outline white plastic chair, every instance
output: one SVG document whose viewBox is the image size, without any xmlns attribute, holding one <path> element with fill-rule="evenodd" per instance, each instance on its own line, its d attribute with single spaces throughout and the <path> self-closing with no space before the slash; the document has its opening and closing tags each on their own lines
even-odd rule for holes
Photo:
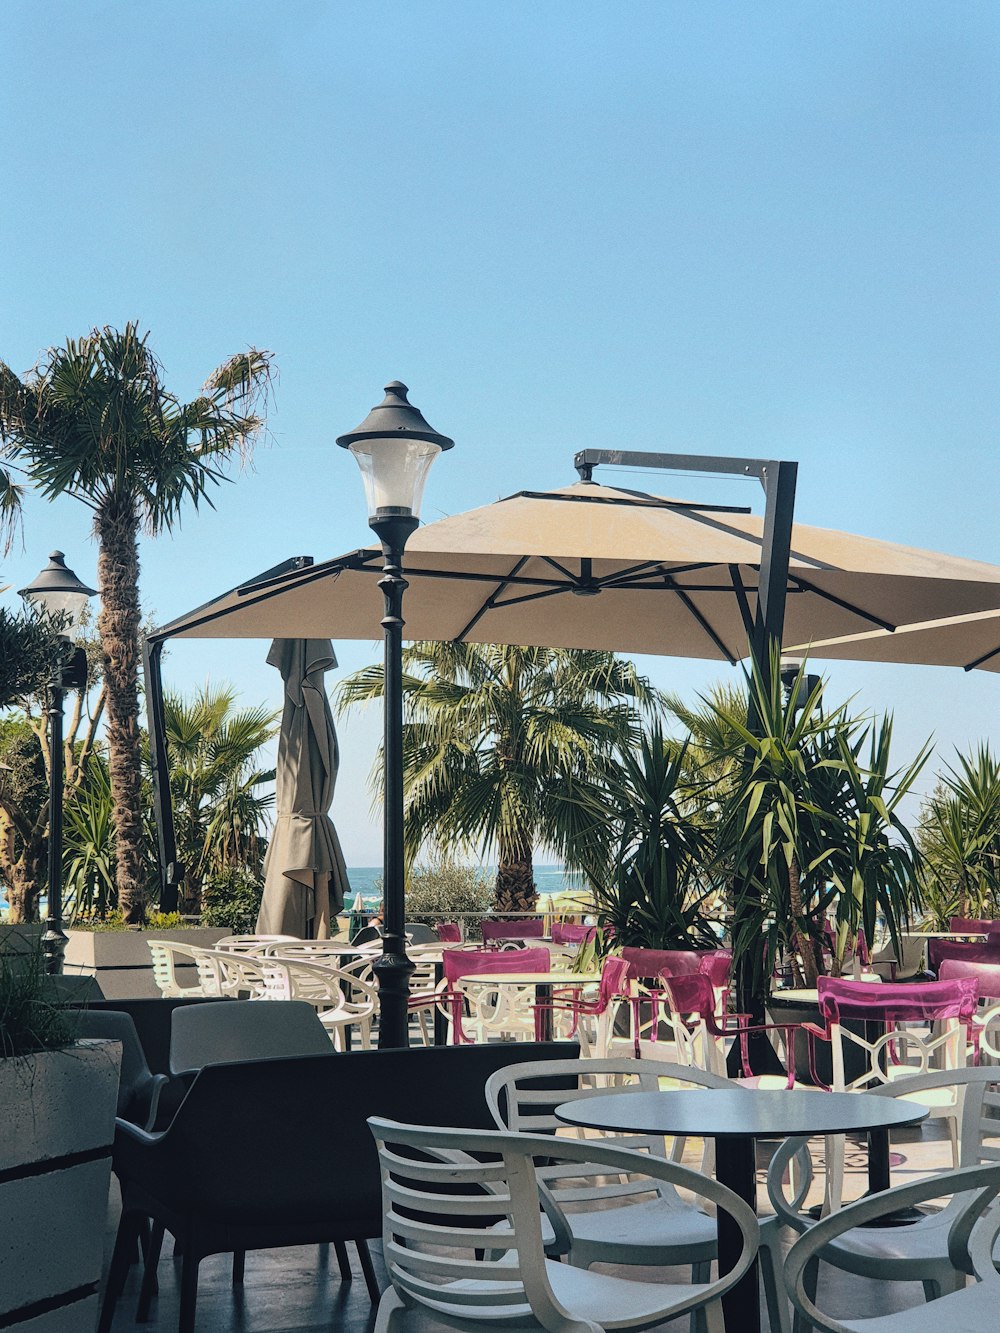
<svg viewBox="0 0 1000 1333">
<path fill-rule="evenodd" d="M 254 953 L 262 951 L 271 946 L 279 944 L 293 944 L 298 943 L 297 937 L 280 935 L 263 935 L 250 934 L 246 935 L 231 935 L 216 941 L 213 947 L 219 950 Z"/>
<path fill-rule="evenodd" d="M 213 968 L 218 980 L 220 996 L 236 999 L 265 999 L 266 988 L 261 955 L 255 953 L 212 949 L 199 951 L 198 963 L 202 968 Z"/>
<path fill-rule="evenodd" d="M 499 1132 L 425 1128 L 374 1118 L 368 1122 L 378 1143 L 383 1189 L 383 1253 L 392 1285 L 380 1302 L 374 1333 L 402 1330 L 409 1314 L 423 1307 L 452 1328 L 480 1331 L 490 1327 L 544 1328 L 550 1333 L 601 1333 L 605 1330 L 647 1329 L 681 1315 L 703 1310 L 707 1333 L 725 1333 L 720 1297 L 747 1271 L 757 1249 L 758 1225 L 751 1209 L 731 1191 L 694 1171 L 664 1159 L 594 1141 Z M 648 1190 L 679 1187 L 731 1215 L 741 1234 L 744 1246 L 734 1270 L 715 1281 L 652 1283 L 596 1273 L 545 1257 L 535 1157 L 548 1164 L 556 1157 L 579 1176 L 616 1175 L 646 1179 Z"/>
<path fill-rule="evenodd" d="M 982 1333 L 997 1327 L 1000 1304 L 1000 1278 L 994 1265 L 993 1250 L 1000 1227 L 1000 1209 L 988 1207 L 1000 1190 L 1000 1165 L 967 1167 L 932 1179 L 899 1186 L 877 1195 L 864 1197 L 822 1220 L 793 1244 L 786 1261 L 784 1273 L 787 1290 L 796 1312 L 796 1328 L 813 1328 L 831 1333 Z M 839 1320 L 819 1310 L 815 1304 L 815 1265 L 832 1248 L 891 1211 L 911 1206 L 950 1194 L 953 1198 L 945 1211 L 950 1219 L 946 1232 L 947 1243 L 962 1276 L 953 1291 L 921 1307 L 861 1319 Z M 965 1286 L 964 1274 L 968 1270 L 978 1279 L 973 1286 Z M 893 1229 L 902 1237 L 913 1228 L 902 1227 Z"/>
<path fill-rule="evenodd" d="M 351 1027 L 357 1027 L 362 1048 L 370 1050 L 372 1020 L 379 1007 L 376 988 L 354 975 L 333 967 L 265 957 L 261 961 L 265 985 L 265 998 L 276 1000 L 302 1000 L 316 1008 L 321 1022 L 330 1033 L 337 1051 L 345 1049 L 345 1034 Z"/>
<path fill-rule="evenodd" d="M 222 996 L 222 987 L 217 965 L 214 960 L 211 951 L 177 942 L 150 939 L 147 943 L 152 959 L 154 980 L 164 998 L 207 997 L 217 998 Z M 196 970 L 197 981 L 183 983 L 176 971 L 180 962 L 194 963 Z"/>
<path fill-rule="evenodd" d="M 963 1204 L 954 1198 L 947 1208 L 908 1226 L 866 1227 L 855 1230 L 840 1229 L 818 1256 L 822 1261 L 848 1272 L 885 1281 L 921 1281 L 926 1299 L 931 1300 L 962 1285 L 965 1277 L 955 1269 L 949 1250 L 949 1228 Z M 996 1069 L 967 1067 L 915 1075 L 872 1090 L 871 1095 L 924 1102 L 927 1095 L 947 1090 L 960 1114 L 960 1157 L 962 1169 L 987 1161 L 1000 1162 L 1000 1095 L 991 1088 L 1000 1075 Z M 805 1235 L 821 1224 L 798 1211 L 806 1190 L 800 1186 L 793 1201 L 784 1194 L 783 1178 L 790 1159 L 808 1145 L 808 1139 L 792 1138 L 781 1144 L 771 1160 L 767 1182 L 769 1196 L 779 1224 Z M 940 1194 L 947 1194 L 948 1172 L 933 1176 Z M 776 1238 L 767 1235 L 761 1244 L 780 1256 Z"/>
<path fill-rule="evenodd" d="M 670 1087 L 737 1088 L 745 1085 L 693 1066 L 615 1057 L 574 1061 L 527 1062 L 501 1069 L 488 1079 L 484 1095 L 497 1127 L 523 1132 L 552 1132 L 560 1126 L 553 1113 L 554 1105 L 622 1086 L 655 1092 L 668 1079 Z M 698 1211 L 669 1194 L 660 1199 L 616 1207 L 613 1212 L 586 1208 L 566 1214 L 570 1248 L 565 1252 L 568 1262 L 584 1267 L 596 1262 L 623 1263 L 691 1263 L 693 1280 L 704 1279 L 715 1252 L 715 1235 Z M 781 1258 L 775 1217 L 760 1222 L 761 1249 L 758 1256 L 773 1333 L 787 1333 L 786 1305 L 779 1290 Z M 610 1201 L 629 1192 L 619 1189 L 620 1182 L 606 1181 L 590 1200 L 586 1189 L 564 1194 L 557 1179 L 553 1187 L 558 1204 Z M 664 1139 L 632 1135 L 603 1137 L 602 1141 L 664 1154 Z M 579 1079 L 577 1091 L 553 1091 L 534 1087 L 540 1077 L 575 1076 Z M 812 1177 L 797 1157 L 798 1187 L 791 1206 L 799 1207 Z M 714 1174 L 714 1143 L 706 1139 L 701 1166 L 702 1173 Z M 669 1159 L 680 1161 L 686 1140 L 675 1137 Z M 558 1253 L 554 1236 L 547 1239 L 547 1254 Z M 765 1235 L 772 1244 L 765 1250 Z M 665 1249 L 674 1257 L 664 1258 Z"/>
</svg>

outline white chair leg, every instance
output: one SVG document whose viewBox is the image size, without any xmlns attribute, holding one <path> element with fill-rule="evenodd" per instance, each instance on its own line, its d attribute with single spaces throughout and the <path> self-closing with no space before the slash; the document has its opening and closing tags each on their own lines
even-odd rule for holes
<svg viewBox="0 0 1000 1333">
<path fill-rule="evenodd" d="M 394 1288 L 390 1286 L 385 1291 L 380 1300 L 374 1329 L 374 1333 L 390 1333 L 401 1328 L 406 1312 L 406 1306 Z"/>
<path fill-rule="evenodd" d="M 771 1333 L 791 1333 L 790 1307 L 785 1293 L 781 1275 L 783 1258 L 780 1241 L 780 1228 L 773 1225 L 764 1225 L 761 1231 L 761 1239 L 758 1256 Z"/>
<path fill-rule="evenodd" d="M 711 1264 L 709 1260 L 692 1264 L 692 1284 L 707 1283 L 711 1281 Z M 690 1321 L 690 1333 L 709 1333 L 704 1307 L 691 1312 Z"/>
<path fill-rule="evenodd" d="M 840 1209 L 843 1200 L 844 1166 L 846 1144 L 845 1135 L 831 1135 L 825 1137 L 824 1143 L 825 1153 L 825 1186 L 823 1208 L 823 1216 Z"/>
<path fill-rule="evenodd" d="M 720 1300 L 715 1300 L 706 1305 L 703 1309 L 706 1333 L 727 1333 L 725 1320 Z"/>
</svg>

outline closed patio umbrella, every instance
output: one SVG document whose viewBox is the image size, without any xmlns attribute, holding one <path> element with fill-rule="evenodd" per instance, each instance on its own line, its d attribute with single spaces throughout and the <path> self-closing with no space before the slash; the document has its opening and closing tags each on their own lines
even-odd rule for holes
<svg viewBox="0 0 1000 1333">
<path fill-rule="evenodd" d="M 745 657 L 755 610 L 763 540 L 763 518 L 734 507 L 690 504 L 586 481 L 549 492 L 524 492 L 422 527 L 409 540 L 406 553 L 406 638 L 506 643 L 735 660 Z M 785 614 L 784 644 L 893 628 L 932 618 L 1000 609 L 1000 567 L 848 533 L 796 524 L 793 529 Z M 241 586 L 164 627 L 159 637 L 263 637 L 281 633 L 371 639 L 377 635 L 381 551 L 374 547 Z"/>
<path fill-rule="evenodd" d="M 330 640 L 319 638 L 299 639 L 275 638 L 266 661 L 282 673 L 285 696 L 276 767 L 276 821 L 265 863 L 265 888 L 256 930 L 260 934 L 329 938 L 331 916 L 341 909 L 348 883 L 345 863 L 336 830 L 328 813 L 332 803 L 339 760 L 338 743 L 324 683 L 325 672 L 337 664 Z"/>
</svg>

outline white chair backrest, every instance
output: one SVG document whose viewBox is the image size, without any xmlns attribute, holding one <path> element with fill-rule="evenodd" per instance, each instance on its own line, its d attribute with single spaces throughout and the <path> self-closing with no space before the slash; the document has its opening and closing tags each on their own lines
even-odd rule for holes
<svg viewBox="0 0 1000 1333">
<path fill-rule="evenodd" d="M 963 1168 L 985 1162 L 1000 1162 L 1000 1093 L 996 1090 L 1000 1079 L 1000 1070 L 969 1066 L 958 1069 L 933 1071 L 900 1078 L 869 1090 L 870 1095 L 923 1103 L 922 1094 L 950 1095 L 949 1102 L 959 1119 L 960 1164 Z M 806 1138 L 790 1138 L 780 1145 L 770 1164 L 767 1182 L 770 1199 L 777 1215 L 787 1225 L 801 1231 L 807 1224 L 797 1212 L 798 1203 L 784 1195 L 783 1178 L 790 1158 L 809 1144 Z M 957 1209 L 960 1205 L 953 1199 L 948 1208 Z M 947 1180 L 947 1173 L 940 1173 L 940 1179 Z"/>
<path fill-rule="evenodd" d="M 215 942 L 214 949 L 242 952 L 257 952 L 273 945 L 285 943 L 293 944 L 299 942 L 296 937 L 280 935 L 230 935 Z"/>
<path fill-rule="evenodd" d="M 164 998 L 190 996 L 221 997 L 223 992 L 218 967 L 213 958 L 212 951 L 174 941 L 148 940 L 147 944 L 152 958 L 154 980 Z M 179 963 L 194 963 L 196 980 L 186 981 L 179 977 L 176 969 Z"/>
<path fill-rule="evenodd" d="M 664 1283 L 663 1308 L 628 1317 L 628 1283 L 623 1280 L 619 1328 L 648 1327 L 720 1296 L 747 1270 L 756 1252 L 760 1232 L 752 1210 L 728 1190 L 699 1173 L 667 1161 L 597 1142 L 498 1132 L 426 1128 L 373 1118 L 368 1122 L 378 1144 L 383 1190 L 383 1253 L 392 1283 L 407 1302 L 425 1305 L 462 1325 L 483 1328 L 502 1321 L 531 1326 L 529 1308 L 542 1327 L 561 1333 L 598 1327 L 571 1315 L 552 1293 L 543 1247 L 538 1182 L 533 1159 L 558 1159 L 565 1169 L 583 1175 L 645 1177 L 647 1197 L 658 1186 L 680 1187 L 731 1215 L 743 1239 L 742 1253 L 732 1272 L 715 1282 L 686 1288 Z M 489 1229 L 486 1248 L 483 1227 L 499 1216 L 502 1220 Z"/>
<path fill-rule="evenodd" d="M 223 1000 L 215 1004 L 192 1005 L 174 1009 L 171 1020 L 170 1067 L 174 1074 L 214 1064 L 292 1056 L 335 1054 L 329 1036 L 310 1005 L 303 1003 Z"/>
<path fill-rule="evenodd" d="M 948 1237 L 949 1252 L 959 1267 L 969 1262 L 980 1282 L 995 1288 L 988 1298 L 994 1311 L 1000 1299 L 1000 1280 L 991 1258 L 1000 1222 L 1000 1209 L 988 1209 L 1000 1189 L 1000 1165 L 968 1167 L 861 1198 L 809 1227 L 792 1246 L 785 1260 L 784 1280 L 796 1313 L 796 1327 L 803 1316 L 807 1327 L 834 1333 L 857 1333 L 867 1321 L 863 1319 L 847 1324 L 820 1311 L 806 1292 L 804 1274 L 808 1265 L 828 1246 L 846 1232 L 874 1221 L 887 1214 L 951 1194 L 948 1209 L 955 1213 Z M 916 1330 L 986 1327 L 963 1301 L 964 1290 L 908 1311 L 908 1324 Z M 905 1253 L 905 1227 L 900 1229 L 900 1250 Z M 949 1309 L 950 1301 L 958 1300 L 958 1311 Z"/>
<path fill-rule="evenodd" d="M 613 1090 L 658 1091 L 664 1078 L 670 1080 L 672 1087 L 731 1088 L 732 1084 L 725 1078 L 682 1065 L 623 1057 L 569 1060 L 528 1061 L 496 1070 L 487 1081 L 485 1091 L 486 1103 L 498 1128 L 525 1133 L 551 1133 L 567 1128 L 555 1117 L 555 1106 Z M 649 1190 L 648 1182 L 638 1186 L 632 1181 L 604 1182 L 596 1195 L 589 1186 L 577 1187 L 575 1181 L 576 1168 L 544 1168 L 539 1174 L 550 1189 L 557 1189 L 559 1202 L 581 1202 L 593 1199 L 610 1200 Z M 599 1143 L 616 1144 L 661 1158 L 666 1154 L 663 1135 L 600 1135 Z M 658 1186 L 660 1197 L 678 1203 L 669 1186 Z M 562 1089 L 550 1086 L 553 1079 L 563 1084 Z M 549 1081 L 550 1087 L 538 1086 L 542 1080 Z M 566 1086 L 571 1079 L 576 1086 Z"/>
</svg>

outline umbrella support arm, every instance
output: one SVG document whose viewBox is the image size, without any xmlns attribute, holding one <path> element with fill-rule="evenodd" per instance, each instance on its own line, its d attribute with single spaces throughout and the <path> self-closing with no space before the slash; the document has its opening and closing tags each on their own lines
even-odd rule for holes
<svg viewBox="0 0 1000 1333">
<path fill-rule="evenodd" d="M 756 477 L 765 491 L 765 509 L 756 610 L 749 645 L 760 675 L 765 695 L 770 694 L 772 667 L 778 663 L 771 646 L 782 642 L 798 464 L 790 461 L 613 450 L 587 449 L 576 453 L 574 463 L 582 481 L 590 482 L 595 465 L 608 465 Z M 736 962 L 736 1005 L 739 1012 L 750 1014 L 753 1025 L 763 1022 L 768 981 L 757 959 L 747 954 Z M 733 883 L 733 900 L 751 915 L 757 905 L 753 888 L 749 883 Z M 751 690 L 746 728 L 754 735 L 761 735 L 761 722 Z M 733 924 L 733 938 L 743 937 L 744 912 L 740 912 Z"/>
<path fill-rule="evenodd" d="M 384 854 L 383 952 L 374 969 L 379 987 L 379 1048 L 396 1048 L 408 1046 L 408 1014 L 409 976 L 414 968 L 405 951 L 405 894 L 403 760 L 402 602 L 407 583 L 401 566 L 406 541 L 417 526 L 417 520 L 409 514 L 372 517 L 370 524 L 383 546 L 383 574 L 379 584 L 384 596 L 384 616 L 381 622 L 384 636 Z"/>
</svg>

